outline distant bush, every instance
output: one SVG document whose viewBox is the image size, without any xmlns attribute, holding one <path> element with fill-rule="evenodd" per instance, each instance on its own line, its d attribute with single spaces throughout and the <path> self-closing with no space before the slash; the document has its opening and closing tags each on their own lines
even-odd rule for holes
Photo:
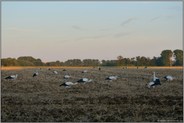
<svg viewBox="0 0 184 123">
<path fill-rule="evenodd" d="M 123 58 L 123 56 L 119 56 L 118 55 L 117 60 L 104 60 L 100 61 L 97 59 L 83 59 L 85 60 L 77 59 L 70 59 L 64 62 L 59 61 L 55 61 L 43 63 L 41 59 L 37 58 L 39 59 L 34 58 L 31 56 L 22 56 L 16 59 L 14 58 L 5 58 L 1 59 L 1 65 L 4 66 L 183 66 L 183 50 L 176 49 L 178 50 L 170 51 L 172 50 L 163 50 L 160 55 L 162 56 L 158 57 L 155 57 L 155 55 L 152 59 L 148 57 L 142 56 L 138 56 L 131 58 Z"/>
</svg>

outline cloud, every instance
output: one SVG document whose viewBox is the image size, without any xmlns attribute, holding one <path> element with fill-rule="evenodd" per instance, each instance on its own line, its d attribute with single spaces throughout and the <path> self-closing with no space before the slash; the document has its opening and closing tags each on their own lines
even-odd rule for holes
<svg viewBox="0 0 184 123">
<path fill-rule="evenodd" d="M 118 33 L 113 36 L 117 38 L 118 38 L 126 36 L 132 34 L 129 32 L 125 32 L 121 33 Z"/>
<path fill-rule="evenodd" d="M 181 11 L 182 9 L 182 3 L 179 7 L 179 5 L 177 6 L 173 6 L 167 7 L 167 9 L 177 11 Z"/>
<path fill-rule="evenodd" d="M 173 15 L 167 15 L 166 14 L 165 19 L 172 19 L 176 17 Z"/>
<path fill-rule="evenodd" d="M 174 18 L 174 15 L 165 15 L 163 16 L 157 16 L 150 19 L 150 22 L 156 21 L 162 19 L 170 19 Z"/>
<path fill-rule="evenodd" d="M 72 28 L 78 30 L 84 30 L 84 29 L 78 26 L 74 25 L 73 24 Z"/>
<path fill-rule="evenodd" d="M 99 31 L 108 31 L 113 29 L 115 28 L 101 28 L 103 29 L 99 29 Z"/>
<path fill-rule="evenodd" d="M 160 19 L 161 17 L 162 16 L 157 16 L 152 18 L 151 17 L 150 21 L 154 21 Z"/>
<path fill-rule="evenodd" d="M 105 34 L 103 35 L 99 35 L 91 36 L 81 37 L 76 40 L 83 40 L 94 39 L 98 39 L 103 38 L 109 36 L 109 34 Z"/>
<path fill-rule="evenodd" d="M 39 32 L 36 30 L 26 28 L 24 29 L 25 28 L 14 27 L 11 27 L 3 29 L 7 31 L 18 32 Z"/>
<path fill-rule="evenodd" d="M 121 26 L 124 26 L 137 19 L 135 18 L 130 18 L 126 20 L 121 23 Z"/>
</svg>

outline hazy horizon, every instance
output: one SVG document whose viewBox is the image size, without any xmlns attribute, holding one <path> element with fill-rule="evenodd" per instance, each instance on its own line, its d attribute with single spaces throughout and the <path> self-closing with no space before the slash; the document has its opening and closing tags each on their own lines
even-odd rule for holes
<svg viewBox="0 0 184 123">
<path fill-rule="evenodd" d="M 2 45 L 2 58 L 11 57 L 16 58 L 22 56 L 32 56 L 35 58 L 39 58 L 44 62 L 60 60 L 58 61 L 65 61 L 69 59 L 93 59 L 106 60 L 115 59 L 120 55 L 127 58 L 130 58 L 138 56 L 143 56 L 152 58 L 154 56 L 159 57 L 162 50 L 171 49 L 169 50 L 182 49 L 183 44 L 182 39 L 183 32 L 182 27 L 182 1 L 160 2 L 159 1 L 145 2 L 108 1 L 109 2 L 101 1 L 79 1 L 75 2 L 71 1 L 67 2 L 68 1 L 53 2 L 49 1 L 41 2 L 24 2 L 2 1 L 2 29 L 1 27 L 2 35 L 1 43 Z"/>
</svg>

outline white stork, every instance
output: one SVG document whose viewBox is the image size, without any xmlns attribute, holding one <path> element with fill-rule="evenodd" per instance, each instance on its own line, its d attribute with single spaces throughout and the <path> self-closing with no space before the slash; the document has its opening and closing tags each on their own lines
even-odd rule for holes
<svg viewBox="0 0 184 123">
<path fill-rule="evenodd" d="M 60 85 L 61 86 L 70 87 L 70 86 L 78 84 L 76 81 L 76 83 L 70 82 L 66 82 Z"/>
<path fill-rule="evenodd" d="M 172 76 L 168 75 L 164 77 L 167 81 L 172 81 L 174 78 Z"/>
<path fill-rule="evenodd" d="M 88 71 L 87 70 L 83 70 L 82 73 L 87 73 Z"/>
<path fill-rule="evenodd" d="M 155 72 L 153 72 L 153 76 L 152 81 L 160 81 L 160 79 L 159 78 L 155 76 Z"/>
<path fill-rule="evenodd" d="M 17 78 L 18 76 L 18 74 L 14 74 L 16 75 L 11 75 L 4 78 L 7 79 L 11 79 L 12 80 Z"/>
<path fill-rule="evenodd" d="M 66 75 L 65 74 L 64 79 L 68 79 L 72 77 L 70 75 Z"/>
<path fill-rule="evenodd" d="M 107 80 L 117 80 L 118 76 L 110 76 L 105 79 Z"/>
<path fill-rule="evenodd" d="M 155 72 L 153 72 L 153 76 L 152 81 L 147 84 L 148 89 L 149 88 L 153 87 L 151 88 L 155 88 L 155 86 L 160 85 L 161 85 L 160 80 L 159 78 L 155 76 Z"/>
<path fill-rule="evenodd" d="M 91 82 L 92 82 L 92 79 L 84 78 L 80 79 L 76 82 L 84 83 Z"/>
<path fill-rule="evenodd" d="M 35 73 L 34 71 L 33 77 L 38 76 L 38 71 L 36 71 Z"/>
<path fill-rule="evenodd" d="M 52 72 L 55 74 L 59 74 L 58 73 L 56 70 Z"/>
</svg>

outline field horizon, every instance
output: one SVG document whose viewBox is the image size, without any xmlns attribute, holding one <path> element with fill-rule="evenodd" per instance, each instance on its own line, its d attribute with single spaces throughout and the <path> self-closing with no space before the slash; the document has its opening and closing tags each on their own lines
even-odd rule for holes
<svg viewBox="0 0 184 123">
<path fill-rule="evenodd" d="M 41 68 L 77 68 L 75 69 L 80 68 L 94 68 L 94 66 L 1 66 L 0 69 L 1 70 L 15 70 L 22 69 Z M 183 69 L 183 66 L 147 66 L 147 70 L 148 68 L 151 69 Z M 127 67 L 127 69 L 137 69 L 137 66 L 95 66 L 96 67 L 109 68 L 113 67 L 111 68 L 120 68 Z M 138 66 L 138 69 L 145 69 L 145 66 Z"/>
</svg>

